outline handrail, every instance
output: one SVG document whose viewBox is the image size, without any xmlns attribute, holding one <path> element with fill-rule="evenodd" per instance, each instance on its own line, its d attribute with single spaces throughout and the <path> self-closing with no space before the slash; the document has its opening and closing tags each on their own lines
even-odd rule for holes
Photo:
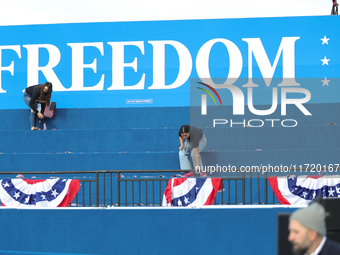
<svg viewBox="0 0 340 255">
<path fill-rule="evenodd" d="M 86 206 L 85 197 L 89 196 L 89 206 L 92 206 L 92 195 L 95 200 L 95 207 L 110 205 L 115 205 L 120 206 L 125 203 L 128 207 L 128 194 L 131 194 L 132 198 L 131 206 L 135 206 L 135 185 L 136 181 L 138 186 L 136 192 L 138 195 L 138 201 L 137 205 L 141 206 L 142 200 L 142 191 L 141 186 L 145 184 L 145 200 L 146 207 L 150 205 L 155 206 L 155 198 L 157 204 L 161 205 L 161 201 L 163 192 L 162 185 L 173 177 L 132 178 L 126 177 L 121 177 L 122 174 L 129 173 L 143 174 L 152 173 L 184 173 L 189 172 L 177 169 L 172 170 L 97 170 L 75 171 L 56 171 L 8 172 L 0 172 L 0 176 L 7 175 L 16 175 L 20 174 L 27 175 L 53 175 L 60 174 L 64 175 L 73 174 L 93 174 L 96 178 L 86 179 L 80 179 L 80 182 L 83 184 L 81 197 L 83 201 L 83 206 Z M 237 176 L 223 177 L 221 181 L 226 181 L 226 188 L 220 195 L 221 204 L 225 204 L 224 199 L 227 199 L 227 204 L 231 204 L 233 200 L 237 205 L 238 191 L 242 193 L 242 204 L 253 204 L 253 192 L 257 192 L 257 203 L 268 204 L 268 195 L 271 190 L 268 186 L 268 176 L 267 172 L 263 173 L 261 177 L 259 171 L 256 176 L 250 172 L 246 173 L 238 169 L 236 172 L 241 175 Z M 116 203 L 114 200 L 114 194 L 113 174 L 116 174 L 117 184 L 117 192 Z M 148 195 L 152 194 L 152 204 L 148 202 Z M 278 203 L 273 192 L 273 204 Z M 76 206 L 79 206 L 78 201 L 78 193 L 75 199 Z M 125 201 L 123 204 L 121 196 L 125 193 Z M 132 183 L 131 190 L 128 190 L 128 183 Z M 238 190 L 238 181 L 243 182 Z M 253 185 L 253 179 L 257 179 L 257 184 Z M 96 186 L 92 194 L 92 184 Z M 234 185 L 235 189 L 233 192 L 230 188 Z M 148 190 L 148 184 L 153 183 L 149 186 L 152 190 Z M 264 185 L 259 179 L 264 179 Z M 122 191 L 122 181 L 125 185 Z M 160 188 L 155 190 L 155 184 Z M 89 187 L 85 189 L 85 184 Z M 264 201 L 260 201 L 261 196 Z M 250 181 L 249 185 L 245 184 Z M 154 197 L 157 193 L 158 197 Z M 307 169 L 300 169 L 305 171 Z"/>
</svg>

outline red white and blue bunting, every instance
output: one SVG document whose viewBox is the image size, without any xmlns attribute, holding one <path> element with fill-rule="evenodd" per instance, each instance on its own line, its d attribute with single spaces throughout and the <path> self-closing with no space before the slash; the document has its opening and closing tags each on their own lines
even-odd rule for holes
<svg viewBox="0 0 340 255">
<path fill-rule="evenodd" d="M 57 178 L 55 179 L 36 180 L 24 179 L 3 179 L 0 183 L 0 199 L 3 206 L 14 208 L 41 207 L 68 207 L 80 188 L 80 184 L 78 180 L 70 179 L 63 179 Z"/>
<path fill-rule="evenodd" d="M 318 197 L 327 198 L 333 198 L 340 197 L 340 175 L 326 176 L 297 176 L 292 174 L 285 177 L 276 177 L 278 176 L 269 177 L 268 180 L 277 198 L 281 204 L 296 205 L 307 205 L 311 201 Z"/>
<path fill-rule="evenodd" d="M 162 206 L 177 206 L 200 207 L 206 205 L 212 205 L 215 199 L 217 192 L 223 189 L 221 178 L 173 178 L 169 180 L 169 181 L 166 189 L 163 196 Z"/>
</svg>

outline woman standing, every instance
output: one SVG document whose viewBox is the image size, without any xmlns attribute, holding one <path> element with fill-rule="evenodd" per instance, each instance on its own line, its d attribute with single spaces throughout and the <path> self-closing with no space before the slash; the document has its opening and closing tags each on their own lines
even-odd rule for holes
<svg viewBox="0 0 340 255">
<path fill-rule="evenodd" d="M 52 92 L 52 83 L 48 82 L 43 83 L 45 84 L 41 84 L 28 87 L 25 89 L 23 97 L 24 101 L 29 108 L 31 109 L 30 118 L 31 130 L 38 130 L 39 119 L 42 120 L 44 119 L 43 113 L 42 113 L 45 105 L 49 106 Z"/>
<path fill-rule="evenodd" d="M 179 131 L 179 137 L 180 143 L 179 152 L 180 166 L 182 170 L 187 170 L 191 169 L 190 160 L 189 162 L 188 156 L 191 149 L 191 157 L 194 167 L 195 171 L 199 170 L 196 166 L 203 167 L 201 158 L 200 153 L 205 147 L 207 142 L 206 138 L 201 129 L 196 129 L 198 128 L 188 125 L 182 125 Z"/>
</svg>

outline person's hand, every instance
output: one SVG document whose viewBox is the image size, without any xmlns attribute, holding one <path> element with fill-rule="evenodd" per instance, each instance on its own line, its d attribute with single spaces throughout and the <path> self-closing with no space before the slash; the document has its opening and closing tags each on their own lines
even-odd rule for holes
<svg viewBox="0 0 340 255">
<path fill-rule="evenodd" d="M 179 150 L 182 150 L 183 149 L 183 145 L 182 144 L 179 148 Z"/>
<path fill-rule="evenodd" d="M 38 112 L 37 115 L 39 119 L 44 119 L 44 117 L 42 113 Z"/>
</svg>

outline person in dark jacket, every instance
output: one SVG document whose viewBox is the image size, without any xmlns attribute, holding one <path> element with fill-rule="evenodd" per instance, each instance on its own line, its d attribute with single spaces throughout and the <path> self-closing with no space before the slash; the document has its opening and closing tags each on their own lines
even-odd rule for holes
<svg viewBox="0 0 340 255">
<path fill-rule="evenodd" d="M 31 130 L 38 130 L 39 119 L 42 120 L 44 119 L 43 112 L 45 105 L 49 106 L 50 104 L 51 97 L 52 93 L 52 83 L 48 82 L 43 83 L 45 84 L 40 84 L 28 87 L 25 89 L 23 97 L 24 101 L 29 108 L 31 109 L 30 118 Z"/>
</svg>

